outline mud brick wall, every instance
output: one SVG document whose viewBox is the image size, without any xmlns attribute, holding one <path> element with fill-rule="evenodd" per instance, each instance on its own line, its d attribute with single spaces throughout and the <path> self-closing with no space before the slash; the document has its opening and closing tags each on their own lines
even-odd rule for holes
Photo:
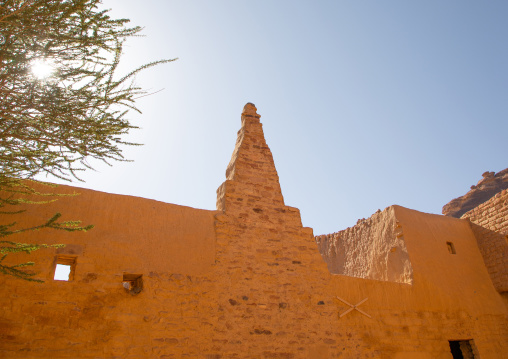
<svg viewBox="0 0 508 359">
<path fill-rule="evenodd" d="M 495 287 L 500 292 L 508 292 L 508 190 L 503 190 L 487 201 L 470 211 L 464 214 L 461 218 L 470 220 L 472 228 L 477 238 L 479 248 L 483 256 L 485 263 Z"/>
</svg>

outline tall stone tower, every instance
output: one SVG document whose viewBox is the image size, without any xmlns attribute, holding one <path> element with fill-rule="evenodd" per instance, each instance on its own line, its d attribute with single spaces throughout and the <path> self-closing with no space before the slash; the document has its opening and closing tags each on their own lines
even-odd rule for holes
<svg viewBox="0 0 508 359">
<path fill-rule="evenodd" d="M 322 314 L 330 309 L 330 296 L 323 292 L 330 275 L 314 241 L 312 229 L 302 227 L 299 210 L 285 205 L 271 152 L 265 141 L 260 117 L 255 106 L 249 102 L 243 109 L 241 120 L 242 126 L 239 131 L 236 146 L 226 172 L 226 181 L 218 188 L 217 209 L 223 212 L 216 216 L 217 249 L 216 253 L 217 269 L 217 301 L 221 304 L 217 317 L 214 338 L 220 345 L 220 353 L 238 353 L 239 346 L 248 357 L 279 357 L 284 350 L 299 351 L 296 347 L 305 352 L 322 350 L 315 345 L 322 339 L 324 332 L 332 329 L 337 316 L 331 313 Z M 230 338 L 244 338 L 236 341 Z"/>
</svg>

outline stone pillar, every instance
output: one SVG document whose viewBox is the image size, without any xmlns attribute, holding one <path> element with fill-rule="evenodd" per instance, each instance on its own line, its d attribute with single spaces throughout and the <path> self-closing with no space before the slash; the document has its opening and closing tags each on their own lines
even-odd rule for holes
<svg viewBox="0 0 508 359">
<path fill-rule="evenodd" d="M 314 241 L 312 229 L 302 227 L 299 210 L 285 205 L 271 152 L 266 143 L 260 119 L 253 104 L 247 103 L 242 112 L 242 126 L 239 132 L 234 151 L 226 172 L 226 181 L 218 188 L 217 209 L 223 212 L 216 216 L 215 228 L 217 237 L 216 256 L 216 290 L 218 308 L 212 320 L 214 334 L 212 339 L 215 344 L 215 350 L 206 354 L 257 358 L 268 357 L 302 357 L 302 352 L 314 347 L 322 338 L 322 332 L 332 332 L 336 324 L 336 314 L 331 296 L 327 294 L 330 275 Z"/>
</svg>

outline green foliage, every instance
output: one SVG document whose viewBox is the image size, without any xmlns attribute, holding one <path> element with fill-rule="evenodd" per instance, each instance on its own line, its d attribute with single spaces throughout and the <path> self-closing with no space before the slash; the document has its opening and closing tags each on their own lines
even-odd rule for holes
<svg viewBox="0 0 508 359">
<path fill-rule="evenodd" d="M 4 240 L 0 240 L 0 273 L 9 275 L 29 281 L 40 282 L 44 282 L 41 280 L 32 278 L 36 273 L 26 269 L 36 263 L 29 261 L 21 264 L 9 265 L 3 263 L 8 254 L 25 253 L 29 254 L 34 251 L 43 248 L 47 248 L 51 247 L 56 248 L 64 247 L 64 244 L 56 244 L 52 245 L 42 244 L 34 244 L 18 243 Z M 50 228 L 71 231 L 86 231 L 94 227 L 92 225 L 80 227 L 78 221 L 70 221 L 58 223 L 57 221 L 61 214 L 57 213 L 45 223 L 41 225 L 15 230 L 10 229 L 17 223 L 15 222 L 5 225 L 0 225 L 0 238 L 2 238 L 13 234 L 42 229 L 45 228 Z"/>
<path fill-rule="evenodd" d="M 22 181 L 40 174 L 49 174 L 66 180 L 79 179 L 77 172 L 90 168 L 89 160 L 94 159 L 108 163 L 112 160 L 124 161 L 121 145 L 135 145 L 122 139 L 134 126 L 125 118 L 129 110 L 139 111 L 135 106 L 135 99 L 147 93 L 133 84 L 134 76 L 141 70 L 174 60 L 164 60 L 152 62 L 119 77 L 116 74 L 122 52 L 122 44 L 128 38 L 139 34 L 141 27 L 127 27 L 128 19 L 111 19 L 106 10 L 99 10 L 100 0 L 5 0 L 0 3 L 0 34 L 5 41 L 0 47 L 0 211 L 4 214 L 14 215 L 23 213 L 15 207 L 21 204 L 35 204 L 33 196 L 54 196 L 54 193 L 40 193 Z M 2 240 L 0 250 L 0 272 L 29 280 L 32 274 L 24 270 L 31 262 L 9 267 L 1 264 L 8 254 L 24 252 L 29 253 L 46 245 L 23 244 Z M 57 214 L 44 224 L 30 228 L 13 230 L 15 223 L 0 225 L 0 238 L 34 230 L 49 228 L 71 231 L 88 230 L 91 226 L 80 227 L 78 222 L 56 222 L 61 214 Z M 38 62 L 51 63 L 52 75 L 45 79 L 39 79 L 33 71 L 33 65 Z M 52 199 L 37 201 L 40 205 Z"/>
<path fill-rule="evenodd" d="M 31 261 L 19 264 L 13 265 L 4 265 L 3 262 L 9 253 L 16 253 L 23 252 L 30 253 L 41 248 L 55 247 L 59 245 L 55 245 L 49 246 L 45 244 L 38 245 L 18 243 L 7 241 L 0 241 L 0 273 L 13 276 L 17 278 L 35 282 L 44 282 L 39 279 L 32 278 L 36 273 L 27 269 L 26 267 L 34 266 L 35 263 Z"/>
<path fill-rule="evenodd" d="M 29 254 L 38 249 L 51 247 L 56 248 L 63 247 L 63 244 L 56 244 L 52 245 L 42 244 L 33 244 L 19 243 L 7 240 L 4 238 L 14 235 L 30 231 L 35 231 L 48 228 L 72 232 L 77 231 L 87 231 L 93 228 L 93 225 L 81 226 L 81 221 L 70 221 L 58 222 L 61 214 L 57 213 L 43 224 L 18 229 L 16 221 L 5 224 L 0 224 L 0 273 L 12 276 L 29 281 L 40 282 L 44 281 L 32 278 L 36 273 L 26 268 L 33 266 L 35 263 L 31 261 L 13 265 L 5 264 L 5 260 L 9 254 L 25 253 Z M 51 192 L 43 192 L 37 191 L 31 183 L 36 181 L 20 181 L 16 179 L 9 179 L 1 183 L 0 202 L 0 213 L 3 217 L 21 215 L 26 211 L 26 205 L 39 205 L 49 203 L 55 201 L 55 197 L 65 196 Z M 38 182 L 39 186 L 45 185 L 51 187 L 57 187 L 55 185 Z M 45 199 L 36 201 L 33 199 L 40 197 Z"/>
<path fill-rule="evenodd" d="M 33 0 L 29 1 L 7 0 L 0 7 L 0 30 L 6 41 L 0 47 L 0 133 L 0 173 L 4 176 L 19 178 L 31 178 L 42 171 L 66 179 L 80 171 L 90 167 L 87 161 L 92 158 L 106 162 L 110 160 L 125 160 L 118 145 L 127 144 L 121 137 L 135 127 L 124 117 L 129 109 L 137 110 L 134 104 L 136 98 L 145 94 L 143 90 L 133 85 L 132 80 L 139 71 L 155 65 L 174 60 L 165 60 L 149 63 L 116 80 L 116 74 L 124 40 L 141 32 L 141 27 L 126 27 L 127 19 L 111 19 L 106 12 L 97 10 L 100 0 Z M 37 60 L 52 64 L 53 73 L 47 80 L 40 80 L 32 73 L 32 66 Z"/>
</svg>

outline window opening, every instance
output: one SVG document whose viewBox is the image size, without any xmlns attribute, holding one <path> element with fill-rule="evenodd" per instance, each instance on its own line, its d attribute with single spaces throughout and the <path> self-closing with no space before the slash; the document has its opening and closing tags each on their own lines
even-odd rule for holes
<svg viewBox="0 0 508 359">
<path fill-rule="evenodd" d="M 459 341 L 449 341 L 450 348 L 453 358 L 454 359 L 473 359 L 475 358 L 473 350 L 474 345 L 473 340 L 463 340 Z"/>
<path fill-rule="evenodd" d="M 448 250 L 450 254 L 456 254 L 456 252 L 454 244 L 451 242 L 447 242 L 447 244 Z"/>
<path fill-rule="evenodd" d="M 76 261 L 76 257 L 74 256 L 59 255 L 56 259 L 56 262 L 54 274 L 54 280 L 65 281 L 72 281 L 74 277 L 75 267 Z"/>
<path fill-rule="evenodd" d="M 123 286 L 126 291 L 133 295 L 137 294 L 141 292 L 143 288 L 143 284 L 142 275 L 140 274 L 134 274 L 124 273 L 123 276 Z"/>
</svg>

